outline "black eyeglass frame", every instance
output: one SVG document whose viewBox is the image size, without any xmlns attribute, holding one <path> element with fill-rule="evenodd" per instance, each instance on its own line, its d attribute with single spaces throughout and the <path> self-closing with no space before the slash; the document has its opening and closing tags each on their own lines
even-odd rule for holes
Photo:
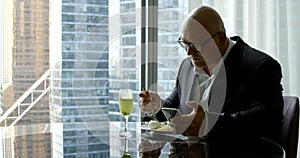
<svg viewBox="0 0 300 158">
<path fill-rule="evenodd" d="M 193 49 L 194 51 L 199 52 L 201 51 L 205 44 L 206 44 L 217 35 L 220 33 L 223 33 L 220 31 L 218 32 L 217 32 L 214 34 L 209 38 L 200 43 L 200 42 L 193 43 L 191 42 L 187 42 L 182 39 L 182 36 L 179 37 L 178 40 L 179 45 L 183 48 L 186 49 L 189 47 Z"/>
</svg>

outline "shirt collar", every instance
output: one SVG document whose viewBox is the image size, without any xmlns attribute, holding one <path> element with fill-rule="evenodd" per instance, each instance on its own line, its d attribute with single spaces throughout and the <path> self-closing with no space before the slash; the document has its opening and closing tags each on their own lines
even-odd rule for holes
<svg viewBox="0 0 300 158">
<path fill-rule="evenodd" d="M 224 55 L 223 56 L 223 60 L 225 60 L 230 51 L 236 42 L 231 40 L 230 38 L 229 40 L 229 44 L 227 49 Z"/>
</svg>

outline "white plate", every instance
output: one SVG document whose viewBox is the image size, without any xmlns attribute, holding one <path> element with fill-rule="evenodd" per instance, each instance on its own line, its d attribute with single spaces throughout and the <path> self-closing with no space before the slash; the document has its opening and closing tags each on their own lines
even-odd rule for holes
<svg viewBox="0 0 300 158">
<path fill-rule="evenodd" d="M 161 133 L 170 133 L 174 134 L 174 131 L 173 133 L 172 129 L 167 130 L 163 130 L 157 129 L 159 130 L 155 129 L 150 129 L 148 126 L 148 124 L 143 124 L 142 126 L 141 124 L 141 129 L 147 131 L 151 131 Z M 165 123 L 160 123 L 163 124 Z"/>
<path fill-rule="evenodd" d="M 176 136 L 176 135 L 169 134 L 165 134 L 153 132 L 151 131 L 152 132 L 148 132 L 141 134 L 141 138 L 146 139 L 150 141 L 166 142 L 173 142 L 173 141 L 178 139 Z M 181 139 L 179 137 L 179 141 L 180 140 L 183 140 Z"/>
</svg>

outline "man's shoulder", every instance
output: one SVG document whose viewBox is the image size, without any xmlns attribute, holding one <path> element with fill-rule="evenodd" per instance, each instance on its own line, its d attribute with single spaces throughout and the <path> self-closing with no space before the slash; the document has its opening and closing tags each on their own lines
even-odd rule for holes
<svg viewBox="0 0 300 158">
<path fill-rule="evenodd" d="M 252 74 L 248 72 L 251 72 L 256 71 L 257 69 L 263 65 L 270 65 L 278 67 L 279 66 L 280 68 L 280 64 L 272 57 L 266 53 L 257 49 L 254 48 L 245 43 L 240 37 L 234 37 L 234 41 L 236 41 L 235 48 L 231 50 L 233 50 L 232 55 L 230 58 L 227 63 L 232 63 L 230 62 L 236 63 L 235 67 L 239 67 L 237 68 L 242 71 L 246 76 Z"/>
<path fill-rule="evenodd" d="M 242 60 L 248 61 L 253 63 L 265 61 L 263 60 L 273 60 L 273 58 L 269 55 L 264 52 L 261 51 L 256 49 L 249 46 L 245 46 L 247 47 L 244 47 L 243 55 L 241 56 L 242 58 Z"/>
<path fill-rule="evenodd" d="M 188 57 L 184 59 L 183 60 L 181 63 L 180 67 L 192 67 L 193 69 L 193 64 L 191 59 L 192 58 Z"/>
<path fill-rule="evenodd" d="M 188 57 L 184 59 L 181 63 L 179 69 L 179 74 L 185 73 L 189 73 L 193 72 L 194 67 L 190 57 Z"/>
<path fill-rule="evenodd" d="M 261 62 L 267 60 L 274 60 L 271 56 L 264 52 L 260 50 L 254 48 L 250 46 L 241 39 L 241 38 L 237 36 L 235 37 L 230 38 L 236 41 L 236 42 L 235 46 L 239 48 L 235 50 L 240 52 L 240 58 L 241 62 L 246 62 L 253 63 L 253 64 Z"/>
</svg>

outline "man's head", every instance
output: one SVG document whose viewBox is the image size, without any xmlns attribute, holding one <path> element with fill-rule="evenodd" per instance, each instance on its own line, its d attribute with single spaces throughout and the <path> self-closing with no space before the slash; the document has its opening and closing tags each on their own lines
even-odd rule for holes
<svg viewBox="0 0 300 158">
<path fill-rule="evenodd" d="M 228 38 L 226 37 L 225 30 L 223 22 L 221 18 L 217 12 L 211 8 L 206 6 L 195 9 L 191 12 L 186 20 L 183 25 L 182 31 L 182 35 L 179 39 L 179 43 L 186 49 L 187 53 L 192 59 L 193 63 L 195 67 L 206 68 L 211 68 L 215 66 L 225 52 L 228 46 Z"/>
</svg>

